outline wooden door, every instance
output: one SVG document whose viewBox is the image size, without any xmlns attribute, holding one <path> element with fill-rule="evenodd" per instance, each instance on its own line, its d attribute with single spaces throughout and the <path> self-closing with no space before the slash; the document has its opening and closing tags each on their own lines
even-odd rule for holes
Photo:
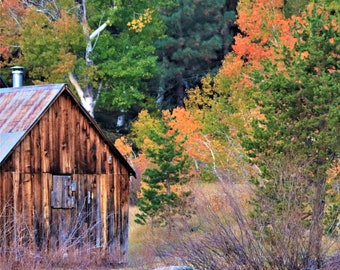
<svg viewBox="0 0 340 270">
<path fill-rule="evenodd" d="M 73 180 L 70 175 L 53 175 L 52 183 L 51 198 L 51 247 L 57 247 L 68 246 L 76 241 L 77 229 L 77 204 L 76 200 L 77 186 L 77 182 Z"/>
</svg>

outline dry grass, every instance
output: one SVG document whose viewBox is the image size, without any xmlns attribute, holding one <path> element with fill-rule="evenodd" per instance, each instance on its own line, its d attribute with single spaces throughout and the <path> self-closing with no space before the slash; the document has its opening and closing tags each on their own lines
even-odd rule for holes
<svg viewBox="0 0 340 270">
<path fill-rule="evenodd" d="M 129 258 L 128 269 L 132 269 L 143 270 L 156 268 L 156 267 L 168 264 L 169 265 L 173 265 L 177 263 L 176 261 L 167 259 L 168 248 L 167 245 L 169 240 L 172 241 L 176 241 L 178 235 L 169 235 L 169 232 L 167 228 L 155 228 L 151 229 L 150 225 L 140 225 L 134 222 L 134 217 L 137 211 L 138 211 L 137 207 L 132 207 L 130 210 L 129 243 Z"/>
<path fill-rule="evenodd" d="M 137 224 L 133 221 L 135 215 L 138 210 L 137 207 L 130 207 L 129 248 L 129 265 L 130 269 L 152 269 L 158 266 L 165 265 L 177 265 L 184 264 L 180 256 L 181 251 L 175 247 L 178 243 L 189 236 L 197 235 L 197 239 L 211 226 L 209 218 L 204 216 L 205 207 L 208 203 L 216 213 L 220 213 L 225 216 L 226 211 L 230 212 L 230 205 L 225 204 L 226 199 L 225 194 L 219 183 L 204 183 L 202 184 L 197 184 L 191 187 L 195 202 L 196 214 L 189 219 L 178 218 L 176 222 L 176 226 L 170 234 L 168 228 L 155 228 L 151 230 L 150 226 L 144 226 Z M 233 193 L 239 198 L 238 202 L 243 205 L 247 199 L 250 192 L 249 186 L 242 184 L 235 184 L 233 188 Z"/>
<path fill-rule="evenodd" d="M 176 227 L 170 236 L 165 229 L 156 229 L 152 232 L 150 228 L 133 223 L 133 218 L 136 208 L 131 208 L 130 247 L 130 269 L 152 269 L 160 265 L 188 265 L 193 266 L 197 269 L 209 269 L 214 270 L 223 269 L 280 269 L 284 270 L 293 269 L 303 269 L 305 253 L 307 249 L 308 233 L 299 225 L 301 220 L 298 216 L 291 216 L 289 220 L 284 221 L 282 226 L 285 230 L 276 229 L 277 234 L 272 242 L 258 237 L 253 231 L 247 213 L 249 209 L 247 202 L 253 192 L 247 183 L 242 184 L 229 182 L 219 183 L 199 184 L 193 187 L 195 202 L 196 215 L 190 220 L 178 220 Z M 324 255 L 323 270 L 331 270 L 340 269 L 340 243 L 339 238 L 324 237 L 323 253 Z"/>
<path fill-rule="evenodd" d="M 84 248 L 85 249 L 67 250 L 68 251 L 57 249 L 52 251 L 46 252 L 31 251 L 27 249 L 22 252 L 19 256 L 15 256 L 8 254 L 3 254 L 0 258 L 0 269 L 4 270 L 25 269 L 69 269 L 77 270 L 84 269 L 112 269 L 114 268 L 110 263 L 107 257 L 102 255 L 104 254 L 97 250 L 92 250 Z"/>
<path fill-rule="evenodd" d="M 285 267 L 269 266 L 262 263 L 263 258 L 273 260 L 272 254 L 257 242 L 249 227 L 244 213 L 248 211 L 246 202 L 252 192 L 247 184 L 240 184 L 230 183 L 222 188 L 220 182 L 216 183 L 197 184 L 192 187 L 195 202 L 194 206 L 196 213 L 191 219 L 176 219 L 176 227 L 171 232 L 166 228 L 154 228 L 153 230 L 148 226 L 137 225 L 133 220 L 138 207 L 130 207 L 129 248 L 129 258 L 127 267 L 114 267 L 110 260 L 110 255 L 102 253 L 98 250 L 85 246 L 81 249 L 76 249 L 71 247 L 61 248 L 48 252 L 36 251 L 23 248 L 15 249 L 8 253 L 3 252 L 0 256 L 0 269 L 8 270 L 17 269 L 105 269 L 148 270 L 167 265 L 192 265 L 199 269 L 290 269 Z M 339 238 L 325 238 L 324 249 L 328 254 L 323 269 L 328 270 L 339 269 L 340 261 L 340 243 Z M 198 267 L 201 263 L 202 267 Z"/>
<path fill-rule="evenodd" d="M 1 226 L 0 241 L 0 270 L 15 269 L 104 269 L 113 269 L 117 264 L 117 259 L 106 250 L 94 247 L 93 243 L 89 243 L 86 239 L 88 239 L 88 232 L 77 235 L 74 233 L 78 228 L 73 228 L 64 242 L 55 248 L 51 248 L 47 243 L 43 243 L 39 248 L 34 244 L 34 232 L 28 224 L 26 224 L 23 216 L 18 214 L 11 218 L 14 215 L 6 213 L 10 210 L 9 205 L 5 205 L 4 209 L 0 213 Z M 91 231 L 91 227 L 87 230 Z M 92 225 L 96 226 L 97 224 Z"/>
</svg>

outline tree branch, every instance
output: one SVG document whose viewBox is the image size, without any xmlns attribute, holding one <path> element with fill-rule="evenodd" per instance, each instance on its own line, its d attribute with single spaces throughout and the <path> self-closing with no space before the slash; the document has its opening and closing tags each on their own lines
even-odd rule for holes
<svg viewBox="0 0 340 270">
<path fill-rule="evenodd" d="M 93 33 L 89 35 L 89 40 L 91 41 L 96 37 L 107 27 L 110 22 L 109 20 L 108 20 L 104 23 L 93 32 L 91 32 Z"/>
</svg>

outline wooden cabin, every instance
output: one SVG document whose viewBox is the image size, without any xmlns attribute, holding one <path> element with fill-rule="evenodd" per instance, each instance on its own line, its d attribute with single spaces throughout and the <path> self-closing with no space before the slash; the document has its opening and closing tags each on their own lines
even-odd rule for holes
<svg viewBox="0 0 340 270">
<path fill-rule="evenodd" d="M 0 249 L 3 251 L 9 248 L 27 246 L 51 249 L 66 246 L 80 247 L 87 245 L 107 250 L 117 258 L 117 262 L 123 263 L 127 261 L 128 229 L 128 202 L 130 177 L 135 176 L 135 172 L 125 159 L 81 105 L 65 84 L 55 84 L 51 85 L 28 86 L 0 89 Z"/>
</svg>

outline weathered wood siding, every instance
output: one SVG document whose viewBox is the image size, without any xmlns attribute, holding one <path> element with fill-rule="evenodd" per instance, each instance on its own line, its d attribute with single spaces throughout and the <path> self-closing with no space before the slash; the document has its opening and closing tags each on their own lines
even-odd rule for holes
<svg viewBox="0 0 340 270">
<path fill-rule="evenodd" d="M 65 91 L 52 105 L 43 116 L 0 167 L 0 217 L 2 246 L 19 245 L 23 242 L 42 246 L 53 247 L 73 243 L 79 245 L 90 243 L 96 246 L 105 248 L 116 255 L 118 261 L 123 262 L 127 260 L 129 174 L 126 168 L 110 149 L 98 132 L 82 113 L 78 106 Z M 66 175 L 76 182 L 76 190 L 70 193 L 75 199 L 75 206 L 71 208 L 52 208 L 51 199 L 54 177 L 59 175 Z"/>
</svg>

